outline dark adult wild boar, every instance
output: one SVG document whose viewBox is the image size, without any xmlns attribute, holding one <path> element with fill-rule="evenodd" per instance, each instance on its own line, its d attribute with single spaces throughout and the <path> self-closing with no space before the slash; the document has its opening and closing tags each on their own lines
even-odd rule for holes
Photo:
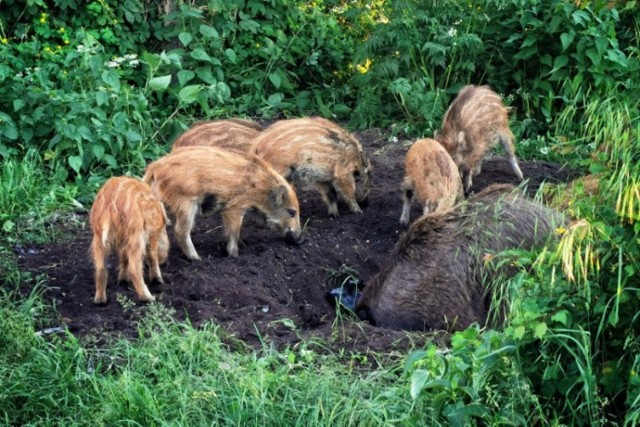
<svg viewBox="0 0 640 427">
<path fill-rule="evenodd" d="M 481 167 L 484 155 L 496 142 L 500 142 L 508 156 L 510 165 L 519 180 L 523 180 L 523 175 L 518 165 L 514 150 L 514 136 L 509 127 L 508 118 L 508 110 L 504 105 L 499 95 L 486 86 L 478 86 L 469 85 L 462 88 L 447 110 L 444 117 L 441 131 L 436 135 L 436 139 L 445 147 L 460 170 L 465 191 L 469 190 L 472 185 L 473 178 L 481 172 Z"/>
<path fill-rule="evenodd" d="M 189 146 L 212 146 L 221 148 L 238 150 L 244 152 L 249 152 L 253 139 L 264 129 L 259 124 L 248 120 L 240 119 L 229 119 L 225 120 L 216 120 L 197 123 L 190 128 L 177 138 L 173 145 L 173 149 Z"/>
<path fill-rule="evenodd" d="M 371 188 L 371 167 L 359 141 L 355 137 L 335 123 L 323 118 L 299 118 L 279 121 L 268 127 L 254 140 L 252 152 L 263 158 L 273 166 L 275 170 L 302 188 L 309 187 L 316 189 L 320 194 L 331 216 L 338 217 L 337 194 L 341 195 L 347 203 L 352 213 L 362 213 L 359 203 L 366 202 Z"/>
<path fill-rule="evenodd" d="M 358 315 L 378 326 L 396 329 L 419 330 L 462 330 L 474 322 L 484 323 L 492 294 L 484 291 L 491 288 L 492 280 L 502 274 L 512 274 L 510 270 L 499 269 L 487 260 L 490 254 L 512 248 L 529 249 L 543 244 L 562 219 L 558 213 L 521 195 L 509 185 L 492 185 L 448 212 L 427 215 L 416 220 L 395 246 L 386 265 L 367 284 L 356 307 Z"/>
<path fill-rule="evenodd" d="M 95 268 L 95 277 L 96 291 L 93 303 L 102 304 L 107 302 L 106 288 L 108 276 L 105 260 L 115 249 L 118 259 L 118 280 L 132 282 L 140 301 L 150 302 L 156 300 L 146 286 L 143 276 L 143 261 L 148 262 L 150 278 L 163 282 L 159 266 L 166 261 L 169 248 L 169 243 L 166 231 L 167 218 L 163 205 L 156 197 L 149 186 L 138 179 L 127 177 L 115 177 L 109 179 L 98 192 L 90 212 L 90 222 L 93 234 L 91 250 Z"/>
<path fill-rule="evenodd" d="M 401 224 L 405 225 L 409 223 L 412 200 L 416 199 L 423 207 L 423 214 L 445 211 L 453 207 L 456 202 L 463 197 L 462 184 L 457 167 L 444 147 L 433 139 L 425 138 L 415 141 L 408 151 L 405 158 L 405 176 L 401 186 L 403 202 L 403 208 L 400 220 Z"/>
<path fill-rule="evenodd" d="M 194 248 L 190 235 L 197 213 L 207 211 L 220 212 L 225 232 L 228 238 L 227 251 L 230 256 L 237 257 L 240 231 L 245 213 L 252 208 L 264 214 L 268 223 L 276 226 L 280 229 L 285 240 L 298 244 L 302 242 L 298 199 L 290 184 L 263 160 L 253 155 L 211 147 L 203 147 L 193 146 L 180 148 L 148 165 L 143 180 L 148 183 L 160 199 L 175 216 L 175 233 L 182 250 L 188 258 L 195 260 L 201 259 Z"/>
</svg>

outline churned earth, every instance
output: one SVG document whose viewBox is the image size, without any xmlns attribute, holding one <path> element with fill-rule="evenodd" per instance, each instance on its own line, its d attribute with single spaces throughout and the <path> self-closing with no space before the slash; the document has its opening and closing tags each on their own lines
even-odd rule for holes
<svg viewBox="0 0 640 427">
<path fill-rule="evenodd" d="M 361 215 L 350 214 L 346 205 L 340 204 L 341 217 L 331 219 L 318 194 L 313 192 L 299 193 L 306 243 L 300 246 L 287 246 L 274 230 L 268 229 L 257 215 L 248 214 L 242 229 L 239 259 L 228 258 L 225 251 L 226 244 L 218 216 L 198 217 L 192 236 L 194 244 L 203 261 L 189 261 L 180 251 L 170 230 L 171 247 L 168 263 L 161 268 L 166 284 L 149 287 L 159 303 L 170 309 L 171 314 L 181 320 L 187 319 L 196 327 L 204 322 L 212 322 L 220 326 L 230 339 L 256 346 L 267 344 L 282 348 L 313 338 L 333 350 L 385 352 L 404 349 L 424 341 L 429 335 L 377 328 L 358 320 L 343 310 L 338 311 L 328 292 L 353 276 L 365 282 L 379 271 L 404 228 L 399 224 L 402 202 L 399 187 L 403 177 L 403 160 L 410 141 L 390 143 L 387 131 L 372 129 L 356 133 L 373 163 L 373 186 L 368 204 Z M 45 297 L 56 306 L 60 316 L 58 324 L 77 336 L 101 340 L 110 335 L 137 336 L 137 321 L 150 309 L 148 305 L 138 303 L 134 289 L 116 283 L 115 260 L 111 259 L 107 293 L 109 300 L 106 306 L 96 306 L 92 302 L 95 291 L 90 253 L 91 231 L 87 224 L 88 215 L 80 215 L 81 226 L 61 234 L 60 241 L 45 245 L 22 243 L 18 251 L 20 268 L 45 277 Z M 543 181 L 553 183 L 566 181 L 575 176 L 574 172 L 551 163 L 520 161 L 521 168 L 527 181 L 527 191 L 533 195 Z M 497 155 L 484 160 L 481 176 L 476 177 L 472 191 L 478 191 L 494 182 L 517 183 L 504 157 Z M 417 219 L 422 209 L 414 204 L 411 219 Z"/>
</svg>

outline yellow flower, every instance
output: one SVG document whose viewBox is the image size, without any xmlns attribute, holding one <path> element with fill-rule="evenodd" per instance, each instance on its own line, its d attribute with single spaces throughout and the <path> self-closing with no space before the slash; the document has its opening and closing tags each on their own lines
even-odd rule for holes
<svg viewBox="0 0 640 427">
<path fill-rule="evenodd" d="M 555 234 L 561 235 L 565 233 L 566 233 L 567 230 L 563 227 L 559 227 L 557 228 L 556 228 L 555 232 L 557 233 Z"/>
<path fill-rule="evenodd" d="M 67 41 L 65 38 L 64 43 L 66 45 L 68 45 L 70 43 L 68 39 Z"/>
<path fill-rule="evenodd" d="M 64 33 L 65 32 L 65 28 L 63 27 L 62 27 L 58 30 L 60 33 Z"/>
<path fill-rule="evenodd" d="M 368 71 L 372 62 L 368 57 L 364 64 L 360 65 L 361 64 L 357 65 L 357 67 L 358 71 L 362 74 L 366 74 Z"/>
<path fill-rule="evenodd" d="M 58 45 L 56 46 L 57 50 L 61 50 L 62 48 L 62 46 L 60 45 Z"/>
<path fill-rule="evenodd" d="M 0 40 L 1 43 L 4 44 L 8 44 L 8 39 L 4 37 L 1 37 Z"/>
<path fill-rule="evenodd" d="M 39 21 L 41 22 L 39 23 L 46 23 L 48 14 L 44 13 L 41 13 L 41 16 Z"/>
</svg>

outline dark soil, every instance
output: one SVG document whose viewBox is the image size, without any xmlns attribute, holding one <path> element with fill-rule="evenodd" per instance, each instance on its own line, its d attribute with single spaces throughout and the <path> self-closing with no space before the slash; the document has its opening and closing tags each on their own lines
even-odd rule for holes
<svg viewBox="0 0 640 427">
<path fill-rule="evenodd" d="M 387 351 L 406 348 L 424 341 L 429 335 L 377 328 L 345 314 L 337 316 L 335 303 L 327 293 L 346 278 L 351 268 L 364 283 L 378 271 L 404 228 L 398 224 L 402 203 L 399 188 L 403 175 L 403 161 L 408 144 L 388 143 L 387 133 L 373 129 L 357 133 L 374 166 L 373 185 L 369 202 L 362 215 L 350 214 L 345 204 L 340 206 L 341 217 L 332 220 L 317 193 L 299 193 L 307 242 L 301 246 L 287 246 L 275 232 L 265 227 L 256 215 L 248 215 L 243 226 L 239 259 L 226 257 L 225 242 L 218 217 L 199 218 L 192 234 L 195 247 L 203 259 L 199 262 L 191 262 L 184 257 L 173 239 L 168 263 L 162 269 L 165 285 L 149 286 L 162 305 L 172 308 L 178 319 L 189 319 L 194 326 L 210 321 L 219 325 L 230 335 L 251 345 L 259 345 L 264 342 L 280 347 L 294 345 L 303 338 L 316 337 L 334 350 L 363 351 Z M 92 304 L 94 293 L 93 268 L 89 253 L 91 232 L 83 215 L 84 228 L 74 229 L 63 242 L 46 245 L 24 245 L 19 262 L 21 269 L 47 275 L 45 297 L 56 305 L 64 326 L 77 336 L 103 338 L 114 333 L 130 337 L 137 336 L 136 323 L 148 307 L 138 302 L 133 288 L 116 284 L 115 260 L 112 260 L 107 291 L 109 302 L 104 307 Z M 543 181 L 558 182 L 574 177 L 572 172 L 546 162 L 521 162 L 521 169 L 529 182 L 526 190 L 533 194 Z M 517 182 L 504 157 L 487 157 L 472 190 L 477 191 L 494 182 Z M 422 209 L 414 204 L 411 219 L 417 219 Z"/>
</svg>

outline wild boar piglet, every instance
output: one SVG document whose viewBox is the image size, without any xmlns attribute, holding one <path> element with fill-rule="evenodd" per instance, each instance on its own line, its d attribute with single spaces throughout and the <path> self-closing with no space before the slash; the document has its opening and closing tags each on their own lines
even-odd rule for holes
<svg viewBox="0 0 640 427">
<path fill-rule="evenodd" d="M 251 149 L 253 139 L 264 129 L 257 122 L 241 119 L 226 119 L 224 120 L 216 120 L 197 123 L 191 127 L 178 137 L 173 144 L 173 149 L 189 146 L 210 146 L 247 152 Z"/>
</svg>

